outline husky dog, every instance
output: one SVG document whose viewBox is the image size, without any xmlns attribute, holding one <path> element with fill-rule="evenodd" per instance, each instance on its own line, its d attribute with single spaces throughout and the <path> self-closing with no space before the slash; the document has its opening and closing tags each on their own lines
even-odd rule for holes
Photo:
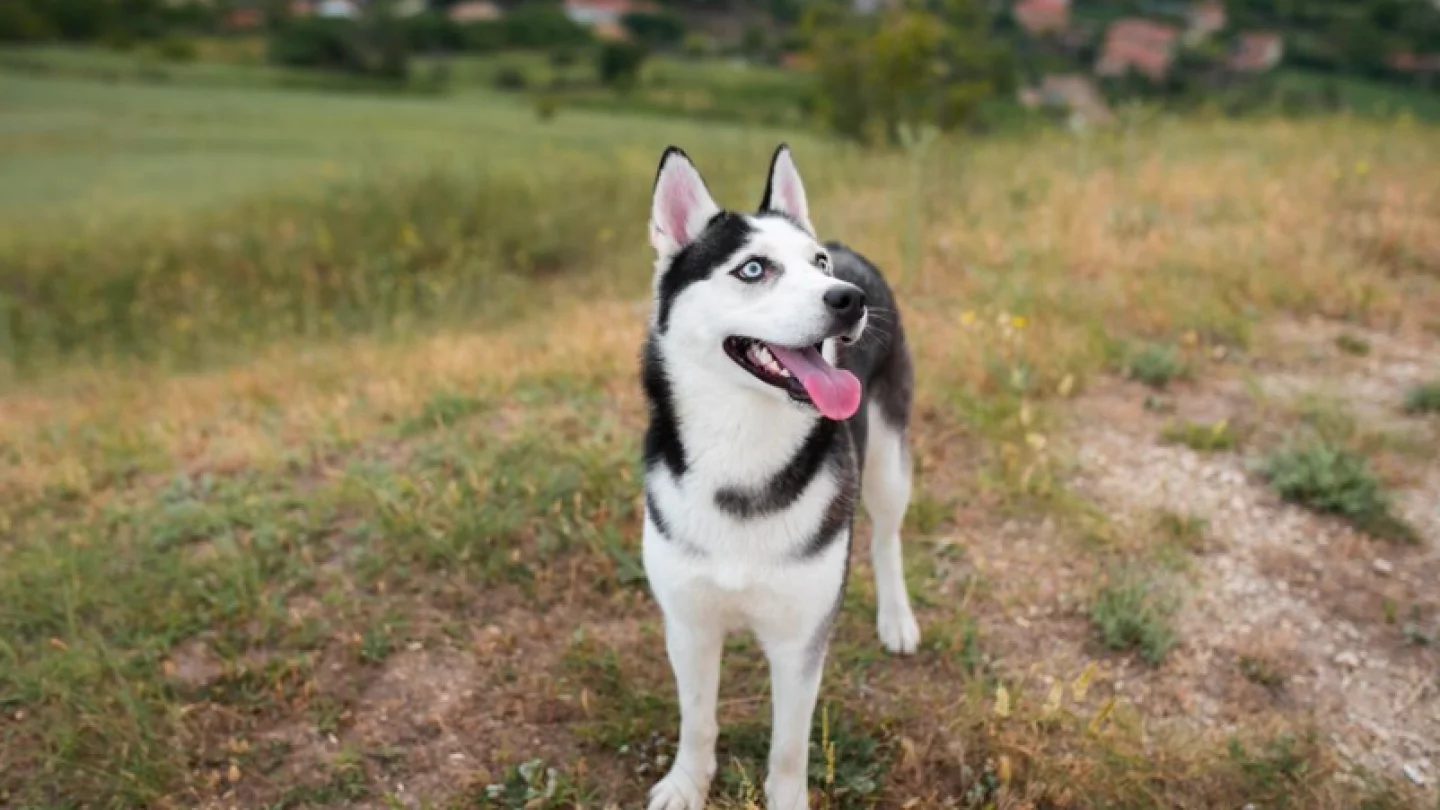
<svg viewBox="0 0 1440 810">
<path fill-rule="evenodd" d="M 818 241 L 799 172 L 788 148 L 782 144 L 773 156 L 759 213 L 751 215 L 718 208 L 693 162 L 674 146 L 662 155 L 654 190 L 649 236 L 656 252 L 653 306 L 641 371 L 651 419 L 644 443 L 645 484 L 644 567 L 664 616 L 667 651 L 676 679 L 681 715 L 679 746 L 671 772 L 651 790 L 649 810 L 702 810 L 715 767 L 717 693 L 724 636 L 730 629 L 749 628 L 764 647 L 772 677 L 773 726 L 765 790 L 769 810 L 802 810 L 808 806 L 808 743 L 829 637 L 841 605 L 847 573 L 856 493 L 860 493 L 873 524 L 872 558 L 876 580 L 879 640 L 890 653 L 913 654 L 921 637 L 904 582 L 899 532 L 910 495 L 911 462 L 906 433 L 914 383 L 912 366 L 891 291 L 874 265 L 839 243 Z"/>
</svg>

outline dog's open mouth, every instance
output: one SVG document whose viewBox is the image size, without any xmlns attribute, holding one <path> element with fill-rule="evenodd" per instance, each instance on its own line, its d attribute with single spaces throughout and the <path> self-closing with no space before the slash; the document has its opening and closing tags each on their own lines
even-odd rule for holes
<svg viewBox="0 0 1440 810">
<path fill-rule="evenodd" d="M 849 371 L 832 366 L 822 357 L 820 345 L 792 348 L 743 337 L 729 337 L 724 343 L 725 352 L 740 366 L 762 381 L 788 392 L 794 400 L 814 405 L 826 418 L 838 421 L 849 419 L 858 409 L 861 398 L 861 384 Z"/>
</svg>

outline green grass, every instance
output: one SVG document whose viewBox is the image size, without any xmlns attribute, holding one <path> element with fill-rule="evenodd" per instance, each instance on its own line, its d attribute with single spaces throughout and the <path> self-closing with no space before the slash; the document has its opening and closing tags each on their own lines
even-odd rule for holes
<svg viewBox="0 0 1440 810">
<path fill-rule="evenodd" d="M 1090 607 L 1090 619 L 1104 644 L 1111 649 L 1125 651 L 1134 650 L 1149 664 L 1159 666 L 1179 640 L 1173 622 L 1179 604 L 1176 596 L 1159 580 L 1135 569 L 1119 569 L 1108 574 Z"/>
<path fill-rule="evenodd" d="M 1340 516 L 1362 531 L 1383 539 L 1407 542 L 1416 542 L 1415 530 L 1393 513 L 1391 499 L 1363 456 L 1351 450 L 1329 443 L 1321 438 L 1300 443 L 1293 443 L 1273 453 L 1266 462 L 1263 471 L 1270 484 L 1284 499 L 1321 513 Z"/>
<path fill-rule="evenodd" d="M 1411 200 L 1435 187 L 1436 135 L 1349 122 L 1165 123 L 1111 136 L 1050 133 L 1019 141 L 943 141 L 924 159 L 858 150 L 792 131 L 563 110 L 545 124 L 526 100 L 480 90 L 433 98 L 6 77 L 0 78 L 0 352 L 0 580 L 0 802 L 26 806 L 295 805 L 376 800 L 433 754 L 439 726 L 404 727 L 407 711 L 374 728 L 398 676 L 429 661 L 458 661 L 455 734 L 487 734 L 473 783 L 453 784 L 458 803 L 484 804 L 491 784 L 511 803 L 639 804 L 676 728 L 673 687 L 638 554 L 638 443 L 645 415 L 633 377 L 652 265 L 643 233 L 656 157 L 669 142 L 688 149 L 724 203 L 754 205 L 775 142 L 794 143 L 821 229 L 863 249 L 896 283 L 917 361 L 916 504 L 906 523 L 906 562 L 929 645 L 914 658 L 891 662 L 874 641 L 873 592 L 859 559 L 824 682 L 835 774 L 817 732 L 815 783 L 835 806 L 901 806 L 913 796 L 972 796 L 977 806 L 1023 795 L 1061 806 L 1234 806 L 1287 789 L 1306 807 L 1354 807 L 1330 779 L 1291 780 L 1297 770 L 1328 776 L 1325 750 L 1271 751 L 1275 730 L 1245 727 L 1243 757 L 1205 743 L 1155 738 L 1140 711 L 1078 700 L 1045 717 L 999 650 L 1049 650 L 1046 623 L 1019 631 L 991 576 L 949 580 L 964 536 L 1058 513 L 1064 407 L 1112 364 L 1114 348 L 1153 335 L 1237 336 L 1269 315 L 1324 312 L 1358 321 L 1425 317 L 1432 302 L 1420 280 L 1353 249 L 1349 231 L 1392 222 L 1407 248 L 1423 254 L 1435 224 Z M 1110 579 L 1093 607 L 1097 635 L 1157 660 L 1171 642 L 1168 589 L 1141 573 Z M 764 656 L 741 644 L 727 660 L 722 738 L 756 785 L 766 729 Z M 1191 517 L 1145 533 L 1189 552 L 1204 544 Z M 1144 232 L 1122 230 L 1097 211 L 1144 211 Z M 746 776 L 731 771 L 721 800 L 743 806 Z M 1059 521 L 1081 570 L 1101 562 Z M 1011 716 L 995 715 L 995 688 L 1013 687 Z M 1364 181 L 1329 174 L 1364 160 L 1374 168 Z M 412 763 L 364 734 L 399 740 Z M 320 765 L 304 741 L 326 740 Z M 191 673 L 196 648 L 213 661 Z"/>
<path fill-rule="evenodd" d="M 1440 413 L 1440 383 L 1427 383 L 1413 387 L 1406 392 L 1405 401 L 1405 409 L 1408 414 L 1435 414 Z"/>
</svg>

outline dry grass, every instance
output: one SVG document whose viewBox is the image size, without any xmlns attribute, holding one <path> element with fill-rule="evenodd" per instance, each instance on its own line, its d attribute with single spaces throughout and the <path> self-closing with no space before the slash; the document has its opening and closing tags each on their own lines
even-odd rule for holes
<svg viewBox="0 0 1440 810">
<path fill-rule="evenodd" d="M 0 632 L 0 800 L 44 804 L 346 803 L 417 800 L 536 807 L 632 805 L 654 778 L 674 734 L 674 707 L 657 624 L 636 560 L 636 444 L 643 413 L 635 378 L 648 268 L 604 261 L 534 285 L 535 314 L 518 323 L 389 339 L 283 340 L 228 366 L 184 374 L 143 366 L 69 364 L 0 395 L 0 597 L 9 607 Z M 1267 714 L 1229 729 L 1153 723 L 1113 685 L 1122 662 L 1090 636 L 1081 607 L 1036 615 L 1013 592 L 1024 569 L 1043 581 L 1066 561 L 1081 579 L 1133 540 L 1096 524 L 1065 486 L 1071 467 L 1056 445 L 1072 398 L 1124 363 L 1130 345 L 1173 344 L 1193 378 L 1169 383 L 1182 394 L 1220 361 L 1247 354 L 1254 331 L 1278 315 L 1318 314 L 1405 336 L 1440 329 L 1440 280 L 1422 257 L 1440 254 L 1440 134 L 1332 121 L 1243 125 L 1192 121 L 1110 139 L 944 144 L 922 169 L 919 261 L 905 261 L 913 189 L 901 155 L 862 156 L 819 144 L 798 158 L 817 186 L 816 222 L 875 260 L 896 280 L 920 369 L 917 433 L 921 481 L 906 553 L 926 635 L 924 653 L 910 662 L 883 659 L 873 638 L 868 568 L 860 557 L 824 690 L 830 724 L 814 770 L 817 802 L 830 807 L 1080 807 L 1421 806 L 1396 787 L 1342 780 L 1343 762 L 1302 720 Z M 743 643 L 727 657 L 720 806 L 745 806 L 765 745 L 764 669 Z M 1052 554 L 1027 557 L 998 544 L 982 563 L 960 533 L 1028 532 L 1048 519 Z M 1063 668 L 1012 651 L 1054 646 L 1076 652 Z M 1268 688 L 1279 681 L 1256 658 L 1241 673 Z M 636 243 L 644 209 L 618 211 Z M 182 668 L 199 643 L 209 665 Z M 640 258 L 628 241 L 615 255 Z"/>
</svg>

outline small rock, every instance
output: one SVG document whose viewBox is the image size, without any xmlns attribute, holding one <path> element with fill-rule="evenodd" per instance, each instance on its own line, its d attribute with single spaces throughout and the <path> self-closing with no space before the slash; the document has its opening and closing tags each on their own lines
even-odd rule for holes
<svg viewBox="0 0 1440 810">
<path fill-rule="evenodd" d="M 1389 576 L 1393 571 L 1393 565 L 1389 561 L 1382 558 L 1378 558 L 1373 561 L 1372 566 L 1375 572 L 1383 576 Z"/>
<path fill-rule="evenodd" d="M 1336 664 L 1350 668 L 1356 668 L 1359 664 L 1359 658 L 1357 654 L 1351 651 L 1347 651 L 1336 655 L 1334 660 Z"/>
<path fill-rule="evenodd" d="M 1427 782 L 1426 778 L 1415 765 L 1409 764 L 1405 764 L 1402 768 L 1403 774 L 1413 783 L 1418 786 L 1425 786 Z"/>
</svg>

